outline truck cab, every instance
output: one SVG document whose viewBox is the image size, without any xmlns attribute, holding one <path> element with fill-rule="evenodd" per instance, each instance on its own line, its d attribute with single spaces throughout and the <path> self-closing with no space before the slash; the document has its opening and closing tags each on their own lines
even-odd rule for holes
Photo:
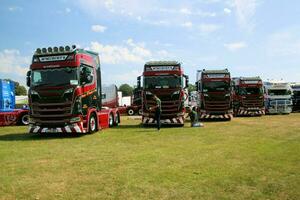
<svg viewBox="0 0 300 200">
<path fill-rule="evenodd" d="M 29 133 L 45 133 L 50 132 L 77 133 L 94 132 L 99 129 L 107 127 L 111 116 L 111 110 L 102 110 L 102 104 L 101 75 L 100 62 L 98 54 L 94 52 L 76 48 L 76 46 L 71 46 L 59 47 L 37 49 L 33 56 L 31 65 L 27 75 L 27 84 L 29 88 L 30 126 Z"/>
<path fill-rule="evenodd" d="M 300 110 L 300 83 L 295 83 L 291 85 L 293 93 L 292 99 L 293 101 L 293 112 L 299 112 Z"/>
<path fill-rule="evenodd" d="M 161 124 L 170 124 L 182 126 L 184 125 L 185 104 L 188 99 L 187 85 L 188 87 L 188 77 L 184 74 L 180 63 L 176 61 L 152 61 L 148 62 L 144 65 L 142 93 L 142 123 L 145 125 L 152 124 L 156 124 L 154 117 L 154 111 L 150 109 L 157 105 L 153 97 L 155 94 L 161 101 L 162 112 L 161 115 Z M 138 87 L 140 84 L 141 81 L 138 81 Z"/>
<path fill-rule="evenodd" d="M 266 113 L 271 114 L 288 114 L 292 112 L 292 88 L 291 88 L 289 83 L 272 81 L 273 82 L 266 82 L 264 83 L 265 93 L 265 103 Z"/>
<path fill-rule="evenodd" d="M 234 115 L 237 116 L 260 116 L 264 114 L 265 114 L 264 100 L 263 85 L 262 79 L 259 77 L 241 77 L 237 78 L 233 78 L 232 81 L 233 81 L 234 97 L 233 103 L 234 109 Z"/>
<path fill-rule="evenodd" d="M 199 103 L 198 108 L 200 119 L 224 119 L 229 120 L 233 117 L 232 100 L 232 93 L 230 73 L 228 69 L 220 70 L 206 70 L 204 69 L 197 72 L 197 78 L 196 87 L 199 94 L 199 99 L 200 99 Z"/>
</svg>

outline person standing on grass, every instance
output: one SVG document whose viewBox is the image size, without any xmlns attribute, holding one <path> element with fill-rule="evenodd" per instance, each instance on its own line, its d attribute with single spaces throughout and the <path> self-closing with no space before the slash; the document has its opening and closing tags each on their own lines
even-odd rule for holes
<svg viewBox="0 0 300 200">
<path fill-rule="evenodd" d="M 157 128 L 157 130 L 160 130 L 161 126 L 161 124 L 160 119 L 162 110 L 161 107 L 161 100 L 155 95 L 154 94 L 153 98 L 156 102 L 156 106 L 154 107 L 155 111 L 155 117 Z"/>
</svg>

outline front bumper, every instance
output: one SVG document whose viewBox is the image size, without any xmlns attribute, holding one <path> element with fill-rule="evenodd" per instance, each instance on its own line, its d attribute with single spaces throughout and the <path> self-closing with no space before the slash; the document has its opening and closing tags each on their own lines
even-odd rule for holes
<svg viewBox="0 0 300 200">
<path fill-rule="evenodd" d="M 162 119 L 160 120 L 161 124 L 178 125 L 183 125 L 184 123 L 184 118 L 182 115 L 181 117 L 177 117 L 168 119 Z M 142 119 L 142 123 L 145 125 L 155 125 L 157 123 L 155 119 L 151 117 L 143 117 Z"/>
<path fill-rule="evenodd" d="M 256 115 L 257 116 L 264 115 L 265 113 L 265 109 L 263 108 L 239 108 L 237 112 L 237 115 L 242 116 L 247 116 L 251 115 L 252 116 Z"/>
<path fill-rule="evenodd" d="M 292 112 L 292 107 L 290 106 L 286 107 L 271 107 L 267 109 L 269 114 L 288 114 Z"/>
<path fill-rule="evenodd" d="M 29 126 L 29 133 L 39 134 L 42 133 L 85 133 L 86 131 L 83 127 L 83 123 L 79 122 L 77 123 L 69 124 L 62 127 L 49 127 L 39 126 L 31 124 Z"/>
</svg>

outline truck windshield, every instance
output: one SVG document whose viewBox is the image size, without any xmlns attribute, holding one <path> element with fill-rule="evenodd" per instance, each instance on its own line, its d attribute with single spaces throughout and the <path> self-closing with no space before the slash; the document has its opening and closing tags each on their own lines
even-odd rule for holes
<svg viewBox="0 0 300 200">
<path fill-rule="evenodd" d="M 251 88 L 247 88 L 241 87 L 239 91 L 239 94 L 242 95 L 262 95 L 263 93 L 263 89 L 261 88 L 254 88 L 256 87 Z"/>
<path fill-rule="evenodd" d="M 272 90 L 268 90 L 268 94 L 271 96 L 284 95 L 291 95 L 291 91 L 290 90 L 282 89 L 270 89 Z"/>
<path fill-rule="evenodd" d="M 150 76 L 144 77 L 144 85 L 145 89 L 150 89 L 167 88 L 180 88 L 182 84 L 181 83 L 181 77 L 179 76 L 173 75 L 171 76 L 168 75 L 164 76 Z"/>
<path fill-rule="evenodd" d="M 47 69 L 39 70 L 33 70 L 32 72 L 31 85 L 34 86 L 55 86 L 74 85 L 78 85 L 78 83 L 77 68 L 66 67 L 66 68 Z"/>
<path fill-rule="evenodd" d="M 230 87 L 229 83 L 220 81 L 216 82 L 204 82 L 203 85 L 203 92 L 213 92 L 224 91 L 228 91 Z"/>
</svg>

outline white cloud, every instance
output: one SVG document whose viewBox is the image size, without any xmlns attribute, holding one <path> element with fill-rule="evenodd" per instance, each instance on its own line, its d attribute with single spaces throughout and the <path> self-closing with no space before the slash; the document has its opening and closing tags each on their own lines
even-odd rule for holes
<svg viewBox="0 0 300 200">
<path fill-rule="evenodd" d="M 255 25 L 255 23 L 253 19 L 254 15 L 255 15 L 258 4 L 257 0 L 232 0 L 231 4 L 234 7 L 236 11 L 236 15 L 239 26 L 244 29 L 251 31 L 254 29 Z"/>
<path fill-rule="evenodd" d="M 224 13 L 228 15 L 230 15 L 232 11 L 228 8 L 224 8 Z"/>
<path fill-rule="evenodd" d="M 89 49 L 98 52 L 103 63 L 110 64 L 134 63 L 143 63 L 152 56 L 152 52 L 150 50 L 146 49 L 142 43 L 134 43 L 132 39 L 128 39 L 124 45 L 105 45 L 98 42 L 91 42 L 91 45 Z"/>
<path fill-rule="evenodd" d="M 203 24 L 205 23 L 199 25 L 199 30 L 204 33 L 211 33 L 216 31 L 220 29 L 221 27 L 220 25 L 214 24 Z"/>
<path fill-rule="evenodd" d="M 100 25 L 92 25 L 91 28 L 92 31 L 95 32 L 101 32 L 102 33 L 106 31 L 107 27 Z"/>
<path fill-rule="evenodd" d="M 285 57 L 290 57 L 294 59 L 296 58 L 298 59 L 300 55 L 300 36 L 299 38 L 300 29 L 291 29 L 293 30 L 288 30 L 280 32 L 275 33 L 270 36 L 268 40 L 267 47 L 267 52 L 269 56 L 280 57 L 284 56 Z"/>
<path fill-rule="evenodd" d="M 158 0 L 149 1 L 131 0 L 124 1 L 122 0 L 78 0 L 79 2 L 78 6 L 87 12 L 87 13 L 92 14 L 98 16 L 105 12 L 111 13 L 116 15 L 135 16 L 135 17 L 139 16 L 143 16 L 147 15 L 147 13 L 151 12 L 151 8 L 155 7 L 155 6 L 158 1 Z"/>
<path fill-rule="evenodd" d="M 186 22 L 180 25 L 187 28 L 189 28 L 193 27 L 193 23 L 189 21 L 187 22 Z"/>
<path fill-rule="evenodd" d="M 25 77 L 26 75 L 27 70 L 28 72 L 30 62 L 30 58 L 28 57 L 21 56 L 19 51 L 14 49 L 6 49 L 0 52 L 0 71 L 1 73 L 10 75 L 13 74 L 19 76 Z"/>
<path fill-rule="evenodd" d="M 67 13 L 71 13 L 71 9 L 70 8 L 66 8 L 65 11 Z"/>
<path fill-rule="evenodd" d="M 192 14 L 192 11 L 190 9 L 186 8 L 182 8 L 178 11 L 183 14 L 190 15 Z"/>
<path fill-rule="evenodd" d="M 7 9 L 11 12 L 21 11 L 24 9 L 22 7 L 16 6 L 11 6 Z"/>
<path fill-rule="evenodd" d="M 122 73 L 113 75 L 111 75 L 108 77 L 112 80 L 116 80 L 120 83 L 130 83 L 134 80 L 136 80 L 136 78 L 142 74 L 142 72 L 137 70 L 133 70 L 126 73 Z"/>
<path fill-rule="evenodd" d="M 248 47 L 246 46 L 248 45 L 244 42 L 234 42 L 236 43 L 232 43 L 224 44 L 224 47 L 231 51 L 236 51 L 240 49 Z"/>
</svg>

